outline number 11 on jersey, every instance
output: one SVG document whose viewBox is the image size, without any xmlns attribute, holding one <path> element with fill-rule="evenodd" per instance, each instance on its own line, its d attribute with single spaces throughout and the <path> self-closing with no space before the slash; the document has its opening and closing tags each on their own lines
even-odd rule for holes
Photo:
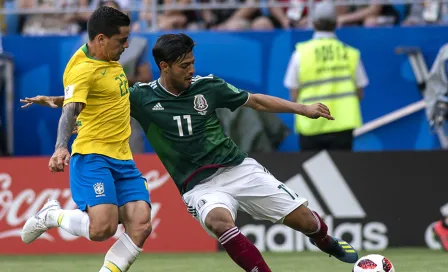
<svg viewBox="0 0 448 272">
<path fill-rule="evenodd" d="M 173 120 L 177 121 L 178 129 L 179 132 L 179 136 L 184 136 L 184 134 L 183 129 L 181 116 L 173 116 Z M 188 131 L 189 135 L 192 135 L 193 133 L 192 128 L 191 115 L 183 115 L 183 120 L 184 118 L 187 122 Z"/>
</svg>

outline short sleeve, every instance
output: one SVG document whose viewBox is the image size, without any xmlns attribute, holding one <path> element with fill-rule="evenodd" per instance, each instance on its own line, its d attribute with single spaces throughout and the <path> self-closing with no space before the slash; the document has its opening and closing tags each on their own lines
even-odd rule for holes
<svg viewBox="0 0 448 272">
<path fill-rule="evenodd" d="M 214 80 L 214 88 L 215 88 L 214 92 L 216 95 L 216 102 L 217 108 L 226 108 L 233 111 L 247 103 L 250 94 L 246 91 L 241 90 L 219 78 L 215 77 Z"/>
<path fill-rule="evenodd" d="M 142 97 L 142 90 L 138 87 L 140 83 L 141 82 L 137 82 L 135 85 L 130 88 L 129 87 L 130 94 L 129 98 L 130 100 L 131 112 L 131 116 L 136 119 L 139 117 L 140 113 L 140 109 Z"/>
<path fill-rule="evenodd" d="M 73 67 L 70 71 L 68 71 L 64 78 L 64 105 L 71 103 L 78 102 L 82 103 L 87 104 L 87 97 L 90 87 L 92 83 L 91 77 L 92 73 L 91 69 L 88 69 L 82 65 Z"/>
</svg>

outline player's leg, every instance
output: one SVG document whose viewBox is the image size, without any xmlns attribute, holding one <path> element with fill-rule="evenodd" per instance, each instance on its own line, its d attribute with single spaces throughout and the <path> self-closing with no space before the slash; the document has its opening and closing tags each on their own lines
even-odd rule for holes
<svg viewBox="0 0 448 272">
<path fill-rule="evenodd" d="M 188 211 L 198 220 L 206 231 L 220 242 L 233 261 L 245 271 L 255 271 L 262 272 L 271 271 L 259 251 L 239 230 L 235 225 L 235 219 L 238 208 L 238 202 L 230 195 L 221 191 L 226 185 L 215 180 L 212 180 L 205 183 L 198 185 L 183 196 L 185 202 L 188 207 Z"/>
<path fill-rule="evenodd" d="M 22 240 L 26 243 L 31 243 L 50 228 L 59 227 L 76 236 L 81 236 L 94 241 L 103 241 L 114 235 L 117 229 L 118 221 L 118 209 L 114 182 L 107 159 L 106 157 L 98 155 L 82 155 L 76 154 L 71 158 L 70 167 L 70 186 L 73 199 L 79 208 L 75 210 L 62 210 L 57 200 L 49 200 L 45 206 L 34 216 L 28 219 L 23 228 L 22 233 Z"/>
<path fill-rule="evenodd" d="M 115 180 L 111 172 L 111 163 L 109 157 L 94 154 L 84 155 L 77 154 L 72 157 L 70 167 L 70 186 L 73 199 L 78 206 L 78 210 L 56 210 L 48 212 L 49 225 L 58 226 L 70 233 L 79 236 L 77 229 L 79 223 L 83 230 L 88 229 L 88 237 L 84 236 L 85 232 L 81 235 L 93 241 L 104 241 L 115 235 L 118 225 L 118 204 L 116 196 Z"/>
<path fill-rule="evenodd" d="M 231 186 L 232 192 L 236 197 L 239 202 L 241 209 L 252 215 L 255 219 L 268 220 L 274 222 L 280 222 L 294 229 L 303 233 L 312 239 L 312 242 L 323 251 L 332 255 L 344 262 L 354 263 L 358 258 L 356 251 L 347 243 L 338 240 L 328 236 L 326 223 L 322 221 L 317 213 L 307 208 L 307 200 L 297 194 L 270 174 L 265 168 L 252 159 L 248 158 L 231 173 L 240 180 Z M 251 172 L 251 176 L 246 174 Z"/>
<path fill-rule="evenodd" d="M 119 208 L 119 214 L 120 220 L 124 226 L 127 234 L 131 240 L 135 243 L 135 245 L 141 248 L 151 233 L 152 229 L 151 220 L 151 208 L 146 201 L 132 201 L 134 202 L 129 202 Z"/>
<path fill-rule="evenodd" d="M 304 206 L 300 206 L 291 212 L 283 219 L 283 223 L 293 229 L 301 232 L 310 238 L 310 242 L 316 246 L 321 250 L 331 255 L 344 262 L 351 263 L 355 263 L 358 259 L 358 253 L 349 243 L 331 236 L 327 234 L 328 228 L 325 223 L 316 212 L 311 210 Z M 309 223 L 314 222 L 313 225 Z"/>
<path fill-rule="evenodd" d="M 445 251 L 448 251 L 448 203 L 441 208 L 442 218 L 442 219 L 435 224 L 433 228 L 434 233 Z"/>
<path fill-rule="evenodd" d="M 152 229 L 151 227 L 150 216 L 151 212 L 149 206 L 146 202 L 140 201 L 130 202 L 120 207 L 120 220 L 125 227 L 125 231 L 112 246 L 108 251 L 105 257 L 103 265 L 100 272 L 120 271 L 122 272 L 127 271 L 137 258 L 141 252 L 145 241 L 150 234 Z"/>
<path fill-rule="evenodd" d="M 150 198 L 146 183 L 140 172 L 136 167 L 134 161 L 119 162 L 122 165 L 116 165 L 115 169 L 119 169 L 113 174 L 116 178 L 116 187 L 119 210 L 119 216 L 120 222 L 125 226 L 125 233 L 123 233 L 106 254 L 104 262 L 100 272 L 120 271 L 123 272 L 128 270 L 141 252 L 145 241 L 150 234 L 152 229 L 151 222 L 151 217 Z"/>
<path fill-rule="evenodd" d="M 227 208 L 218 207 L 210 210 L 206 216 L 204 222 L 205 227 L 212 232 L 235 263 L 246 271 L 266 272 L 271 271 L 258 249 L 249 241 L 247 237 L 243 235 L 235 224 L 234 220 L 230 212 Z"/>
<path fill-rule="evenodd" d="M 107 240 L 116 233 L 118 225 L 118 212 L 117 205 L 113 204 L 95 204 L 91 207 L 89 206 L 86 212 L 80 209 L 72 210 L 53 210 L 49 212 L 46 218 L 49 227 L 60 227 L 75 236 L 81 236 L 93 241 L 97 241 L 99 242 Z"/>
</svg>

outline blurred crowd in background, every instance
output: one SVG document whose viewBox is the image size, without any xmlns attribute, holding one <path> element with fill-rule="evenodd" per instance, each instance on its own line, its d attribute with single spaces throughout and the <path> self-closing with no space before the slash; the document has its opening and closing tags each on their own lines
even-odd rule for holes
<svg viewBox="0 0 448 272">
<path fill-rule="evenodd" d="M 327 38 L 338 40 L 334 32 L 338 28 L 355 26 L 359 27 L 418 26 L 441 25 L 448 24 L 448 1 L 436 0 L 398 0 L 394 1 L 378 0 L 327 0 L 333 8 L 330 27 L 319 29 L 313 24 L 313 20 L 322 16 L 328 24 L 328 12 L 320 14 L 308 7 L 324 0 L 157 0 L 99 0 L 0 0 L 0 30 L 3 36 L 15 35 L 36 36 L 64 36 L 79 35 L 81 39 L 72 50 L 75 50 L 88 41 L 87 30 L 87 22 L 94 9 L 106 5 L 127 13 L 131 19 L 132 33 L 179 30 L 198 31 L 206 30 L 219 31 L 251 31 L 283 29 L 307 30 L 314 29 L 316 32 L 312 39 Z M 257 115 L 245 110 L 239 110 L 232 115 L 227 112 L 218 112 L 226 133 L 245 151 L 270 152 L 278 149 L 284 140 L 292 131 L 275 114 Z M 0 70 L 0 103 L 2 110 L 0 114 L 0 156 L 12 154 L 13 144 L 13 95 L 16 91 L 13 86 L 15 71 Z M 121 57 L 120 62 L 124 68 L 131 86 L 136 82 L 148 82 L 154 79 L 148 53 L 150 49 L 146 38 L 136 36 L 130 38 L 130 46 Z M 314 65 L 313 61 L 306 63 L 297 57 L 298 49 L 292 53 L 285 77 L 284 87 L 296 95 L 291 96 L 291 101 L 298 102 L 297 92 L 303 93 L 303 79 L 298 78 L 298 69 Z M 355 80 L 353 88 L 360 94 L 369 82 L 360 57 L 352 65 L 357 68 L 351 74 L 342 76 Z M 133 153 L 142 153 L 149 149 L 145 146 L 145 137 L 139 125 L 133 119 L 132 124 L 131 146 Z M 346 127 L 341 138 L 328 140 L 327 131 L 317 124 L 326 142 L 344 142 L 344 149 L 352 150 L 353 140 L 353 129 L 362 125 L 360 120 L 358 125 Z M 252 118 L 250 122 L 253 137 L 249 137 L 244 116 Z M 339 77 L 335 79 L 320 81 L 334 85 L 340 84 Z M 328 144 L 316 146 L 313 141 L 312 149 L 331 149 Z M 4 62 L 8 63 L 8 54 L 0 48 Z M 431 99 L 434 103 L 439 100 L 439 93 Z M 340 120 L 349 120 L 353 113 L 345 113 L 349 116 Z M 306 145 L 301 141 L 299 145 L 304 151 Z M 448 102 L 442 102 L 442 106 L 448 109 Z M 314 142 L 322 142 L 321 138 L 316 138 Z M 0 69 L 9 66 L 0 64 Z M 356 114 L 360 116 L 360 110 L 356 109 Z M 448 149 L 448 135 L 445 142 Z M 296 132 L 301 135 L 295 124 Z M 339 133 L 340 129 L 331 128 Z M 439 116 L 445 115 L 444 110 Z M 338 106 L 345 109 L 345 105 Z"/>
<path fill-rule="evenodd" d="M 298 28 L 306 29 L 312 27 L 308 19 L 309 13 L 307 5 L 320 0 L 159 0 L 155 3 L 151 0 L 52 0 L 0 0 L 0 4 L 7 10 L 14 11 L 2 15 L 2 33 L 30 35 L 71 35 L 85 32 L 87 20 L 92 10 L 105 2 L 129 13 L 132 20 L 132 31 L 137 32 L 143 32 L 153 30 L 172 30 L 177 29 L 200 30 L 207 29 L 227 31 L 236 30 L 260 30 Z M 418 1 L 408 1 L 412 4 L 381 4 L 388 1 L 373 0 L 367 1 L 356 1 L 334 0 L 338 7 L 338 27 L 346 26 L 361 25 L 368 27 L 398 25 L 413 25 L 444 24 L 448 23 L 448 4 L 436 0 Z M 59 13 L 50 13 L 56 9 Z M 63 10 L 76 11 L 67 13 Z"/>
</svg>

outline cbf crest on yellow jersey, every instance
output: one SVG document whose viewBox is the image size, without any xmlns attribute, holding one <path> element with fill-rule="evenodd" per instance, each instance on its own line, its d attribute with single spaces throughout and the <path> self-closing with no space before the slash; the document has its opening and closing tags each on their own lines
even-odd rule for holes
<svg viewBox="0 0 448 272">
<path fill-rule="evenodd" d="M 74 102 L 80 102 L 86 105 L 77 119 L 78 129 L 78 135 L 72 146 L 72 154 L 99 154 L 120 160 L 128 160 L 133 159 L 129 145 L 129 138 L 131 133 L 130 122 L 130 113 L 129 90 L 128 82 L 122 67 L 117 61 L 105 61 L 97 60 L 89 55 L 87 45 L 83 45 L 71 58 L 66 67 L 63 78 L 65 94 L 64 105 Z"/>
</svg>

